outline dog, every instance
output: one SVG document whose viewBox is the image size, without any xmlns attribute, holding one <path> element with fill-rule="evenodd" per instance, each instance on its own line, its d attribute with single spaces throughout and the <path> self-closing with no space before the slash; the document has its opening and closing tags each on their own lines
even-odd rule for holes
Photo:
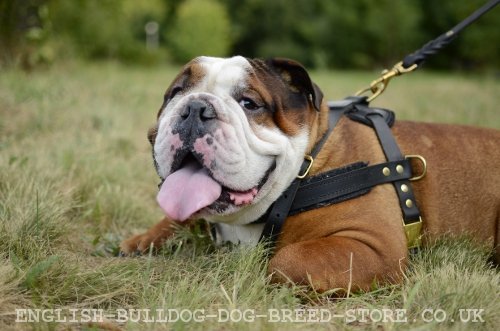
<svg viewBox="0 0 500 331">
<path fill-rule="evenodd" d="M 123 241 L 120 248 L 124 254 L 148 251 L 150 247 L 159 248 L 166 239 L 174 235 L 174 224 L 189 224 L 189 220 L 205 219 L 216 228 L 216 241 L 255 245 L 259 240 L 264 224 L 255 223 L 290 185 L 299 172 L 304 159 L 327 131 L 329 110 L 319 87 L 313 82 L 303 66 L 292 60 L 278 58 L 266 60 L 237 57 L 226 58 L 198 57 L 185 66 L 166 91 L 155 125 L 148 133 L 157 172 L 162 181 L 158 196 L 158 203 L 168 216 L 146 232 Z M 268 265 L 273 282 L 304 284 L 320 291 L 339 288 L 369 291 L 374 283 L 396 283 L 402 280 L 408 257 L 407 239 L 403 230 L 402 215 L 394 187 L 390 184 L 384 184 L 357 198 L 303 212 L 286 218 Z M 487 243 L 494 251 L 494 259 L 499 260 L 500 218 L 500 130 L 453 125 L 397 121 L 392 128 L 392 132 L 403 154 L 418 154 L 426 157 L 428 168 L 426 176 L 413 184 L 416 202 L 420 208 L 423 221 L 424 245 L 445 234 L 455 235 L 468 234 L 480 243 Z M 343 116 L 327 139 L 315 160 L 309 174 L 313 175 L 360 161 L 375 164 L 386 161 L 374 129 Z"/>
</svg>

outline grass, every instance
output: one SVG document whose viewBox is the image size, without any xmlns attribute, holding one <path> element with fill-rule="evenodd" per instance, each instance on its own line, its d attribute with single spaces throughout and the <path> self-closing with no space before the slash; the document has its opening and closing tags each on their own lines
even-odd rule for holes
<svg viewBox="0 0 500 331">
<path fill-rule="evenodd" d="M 153 123 L 164 91 L 178 69 L 167 66 L 156 68 L 129 67 L 111 63 L 89 64 L 67 63 L 47 70 L 28 74 L 14 70 L 0 72 L 0 329 L 117 329 L 256 329 L 276 330 L 291 329 L 396 329 L 435 330 L 475 328 L 489 330 L 500 324 L 500 278 L 498 270 L 487 264 L 488 251 L 470 240 L 443 240 L 413 257 L 403 285 L 380 287 L 369 293 L 354 294 L 342 299 L 313 292 L 304 287 L 270 285 L 265 272 L 265 248 L 214 247 L 202 231 L 185 232 L 168 242 L 161 254 L 134 258 L 115 258 L 121 240 L 154 224 L 162 215 L 155 202 L 157 180 L 152 163 L 145 131 Z M 418 72 L 395 80 L 375 105 L 397 110 L 398 118 L 478 125 L 500 128 L 498 110 L 500 83 L 494 77 Z M 262 318 L 252 322 L 219 322 L 211 318 L 202 323 L 100 323 L 16 323 L 16 308 L 102 309 L 108 313 L 120 309 L 205 309 L 207 313 L 225 309 L 252 309 L 257 313 L 266 313 L 270 309 L 327 309 L 335 314 L 357 313 L 356 321 L 347 324 L 346 318 L 333 318 L 330 323 L 272 323 Z M 329 100 L 343 98 L 369 83 L 378 74 L 357 72 L 317 72 L 312 75 Z M 406 309 L 407 323 L 362 320 L 363 308 L 376 312 L 382 309 Z M 451 322 L 460 320 L 460 309 L 481 309 L 482 323 Z M 422 317 L 442 316 L 440 309 L 448 315 L 445 322 L 426 322 Z"/>
</svg>

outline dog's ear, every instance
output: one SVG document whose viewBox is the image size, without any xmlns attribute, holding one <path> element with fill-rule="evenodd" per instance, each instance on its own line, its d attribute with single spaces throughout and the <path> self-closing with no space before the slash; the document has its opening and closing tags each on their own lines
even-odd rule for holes
<svg viewBox="0 0 500 331">
<path fill-rule="evenodd" d="M 148 140 L 153 147 L 154 145 L 157 134 L 158 128 L 156 124 L 155 126 L 151 127 L 148 131 L 147 136 Z"/>
<path fill-rule="evenodd" d="M 319 112 L 323 98 L 323 93 L 315 83 L 313 83 L 305 68 L 298 62 L 293 60 L 282 58 L 273 58 L 266 61 L 269 67 L 270 67 L 280 75 L 284 82 L 285 82 L 293 89 L 297 92 L 301 92 L 305 93 L 316 110 Z"/>
</svg>

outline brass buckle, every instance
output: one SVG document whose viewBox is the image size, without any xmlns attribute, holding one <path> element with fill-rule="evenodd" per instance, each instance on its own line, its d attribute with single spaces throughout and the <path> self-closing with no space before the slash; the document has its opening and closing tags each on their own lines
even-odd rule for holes
<svg viewBox="0 0 500 331">
<path fill-rule="evenodd" d="M 411 181 L 416 181 L 421 179 L 426 175 L 427 171 L 427 164 L 425 158 L 420 155 L 407 155 L 406 154 L 405 159 L 417 159 L 422 163 L 423 169 L 421 174 L 417 176 L 415 176 L 409 179 Z"/>
<path fill-rule="evenodd" d="M 309 155 L 305 155 L 304 158 L 304 159 L 309 161 L 310 162 L 309 165 L 305 171 L 302 175 L 297 175 L 298 180 L 299 179 L 302 179 L 306 177 L 311 169 L 314 161 L 313 157 Z"/>
<path fill-rule="evenodd" d="M 407 243 L 408 249 L 417 248 L 421 246 L 421 240 L 422 236 L 421 232 L 422 230 L 423 222 L 421 217 L 420 216 L 418 221 L 410 224 L 405 224 L 403 220 L 403 224 L 404 230 L 407 240 Z"/>
</svg>

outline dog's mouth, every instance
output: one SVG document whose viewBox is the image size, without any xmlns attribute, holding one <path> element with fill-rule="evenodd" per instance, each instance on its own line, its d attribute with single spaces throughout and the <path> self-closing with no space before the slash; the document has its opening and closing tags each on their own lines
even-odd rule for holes
<svg viewBox="0 0 500 331">
<path fill-rule="evenodd" d="M 201 212 L 202 210 L 219 214 L 227 210 L 229 206 L 243 207 L 252 203 L 276 166 L 275 162 L 271 165 L 257 185 L 246 190 L 235 190 L 230 188 L 214 178 L 210 170 L 203 166 L 192 153 L 188 153 L 181 161 L 176 163 L 176 169 L 161 182 L 157 200 L 160 206 L 171 219 L 182 222 Z"/>
</svg>

